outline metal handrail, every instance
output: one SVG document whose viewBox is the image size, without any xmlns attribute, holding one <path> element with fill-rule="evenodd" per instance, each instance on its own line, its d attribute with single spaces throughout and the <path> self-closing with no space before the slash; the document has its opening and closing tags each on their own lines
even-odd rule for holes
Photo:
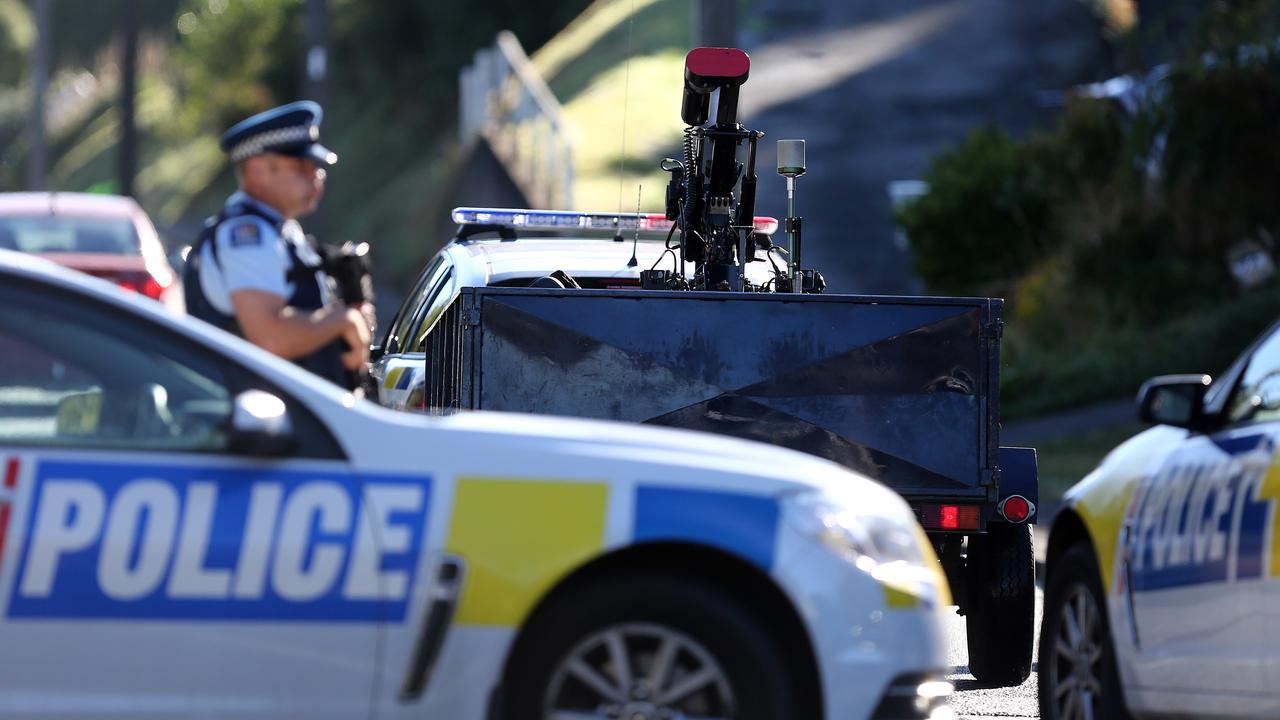
<svg viewBox="0 0 1280 720">
<path fill-rule="evenodd" d="M 460 138 L 464 145 L 481 137 L 486 140 L 515 183 L 534 206 L 546 208 L 572 208 L 573 164 L 572 144 L 559 102 L 531 62 L 513 33 L 504 30 L 498 34 L 494 46 L 477 51 L 473 63 L 460 73 Z"/>
</svg>

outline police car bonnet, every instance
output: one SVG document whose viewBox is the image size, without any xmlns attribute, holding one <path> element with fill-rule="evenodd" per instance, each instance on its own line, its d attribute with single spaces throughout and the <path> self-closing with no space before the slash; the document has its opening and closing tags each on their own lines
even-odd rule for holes
<svg viewBox="0 0 1280 720">
<path fill-rule="evenodd" d="M 275 108 L 250 117 L 234 125 L 220 139 L 220 148 L 229 155 L 232 162 L 239 162 L 249 157 L 270 152 L 294 157 L 309 158 L 323 165 L 334 165 L 338 159 L 337 155 L 319 142 L 319 127 L 323 114 L 321 107 L 313 101 L 300 101 Z"/>
</svg>

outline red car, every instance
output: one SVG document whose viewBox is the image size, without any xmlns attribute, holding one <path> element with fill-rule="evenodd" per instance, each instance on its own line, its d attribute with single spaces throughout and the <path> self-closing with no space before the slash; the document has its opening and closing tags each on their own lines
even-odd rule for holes
<svg viewBox="0 0 1280 720">
<path fill-rule="evenodd" d="M 38 192 L 34 193 L 0 193 L 0 248 L 32 253 L 79 271 L 109 280 L 124 288 L 150 297 L 177 311 L 184 309 L 181 283 L 169 262 L 154 226 L 137 202 L 128 197 L 79 193 Z"/>
</svg>

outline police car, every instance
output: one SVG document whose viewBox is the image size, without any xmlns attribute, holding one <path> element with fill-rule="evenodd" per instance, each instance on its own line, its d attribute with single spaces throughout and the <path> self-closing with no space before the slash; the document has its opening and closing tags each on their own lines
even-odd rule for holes
<svg viewBox="0 0 1280 720">
<path fill-rule="evenodd" d="M 439 418 L 395 412 L 361 400 L 231 335 L 109 285 L 19 253 L 0 251 L 0 335 L 6 350 L 0 376 L 0 718 L 168 717 L 672 718 L 950 717 L 941 609 L 950 601 L 934 555 L 908 506 L 888 488 L 807 455 L 715 436 L 587 421 L 478 412 Z"/>
<path fill-rule="evenodd" d="M 452 210 L 452 219 L 460 225 L 457 236 L 430 259 L 375 350 L 371 372 L 379 384 L 378 402 L 395 409 L 420 411 L 425 408 L 424 381 L 427 335 L 436 321 L 464 287 L 527 287 L 536 283 L 548 287 L 565 287 L 568 282 L 585 289 L 640 288 L 640 271 L 656 268 L 669 270 L 680 269 L 679 250 L 669 248 L 666 238 L 673 223 L 660 214 L 630 213 L 600 213 L 569 211 L 462 207 Z M 759 251 L 757 261 L 746 264 L 747 281 L 759 285 L 771 282 L 773 269 L 787 267 L 783 253 Z M 779 228 L 776 218 L 755 217 L 755 234 L 770 237 Z"/>
<path fill-rule="evenodd" d="M 1089 475 L 1069 491 L 1050 533 L 1044 613 L 1039 646 L 1039 687 L 1042 718 L 1110 718 L 1127 716 L 1228 717 L 1280 717 L 1280 530 L 1276 521 L 1280 490 L 1280 325 L 1272 327 L 1215 382 L 1205 375 L 1162 376 L 1146 382 L 1138 396 L 1138 416 L 1157 425 L 1120 445 Z"/>
</svg>

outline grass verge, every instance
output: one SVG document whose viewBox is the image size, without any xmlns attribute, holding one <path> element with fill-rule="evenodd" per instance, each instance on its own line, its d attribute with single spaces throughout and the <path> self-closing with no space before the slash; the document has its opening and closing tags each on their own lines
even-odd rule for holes
<svg viewBox="0 0 1280 720">
<path fill-rule="evenodd" d="M 635 211 L 638 197 L 642 211 L 662 211 L 665 199 L 665 186 L 668 176 L 657 167 L 663 156 L 679 156 L 682 125 L 679 114 L 683 84 L 683 59 L 692 42 L 692 14 L 685 0 L 599 0 L 531 58 L 563 106 L 566 122 L 573 132 L 575 178 L 574 209 Z"/>
<path fill-rule="evenodd" d="M 1135 422 L 1126 424 L 1089 430 L 1038 443 L 1030 443 L 1037 449 L 1039 486 L 1041 502 L 1059 502 L 1064 492 L 1095 468 L 1108 452 L 1123 441 L 1143 430 L 1145 426 Z"/>
<path fill-rule="evenodd" d="M 1280 283 L 1274 282 L 1233 300 L 1204 307 L 1198 311 L 1155 327 L 1113 329 L 1100 332 L 1093 340 L 1078 348 L 1033 348 L 1016 354 L 1002 371 L 1001 414 L 1005 420 L 1029 417 L 1104 401 L 1133 397 L 1141 383 L 1152 376 L 1175 373 L 1220 373 L 1262 332 L 1280 316 Z"/>
</svg>

